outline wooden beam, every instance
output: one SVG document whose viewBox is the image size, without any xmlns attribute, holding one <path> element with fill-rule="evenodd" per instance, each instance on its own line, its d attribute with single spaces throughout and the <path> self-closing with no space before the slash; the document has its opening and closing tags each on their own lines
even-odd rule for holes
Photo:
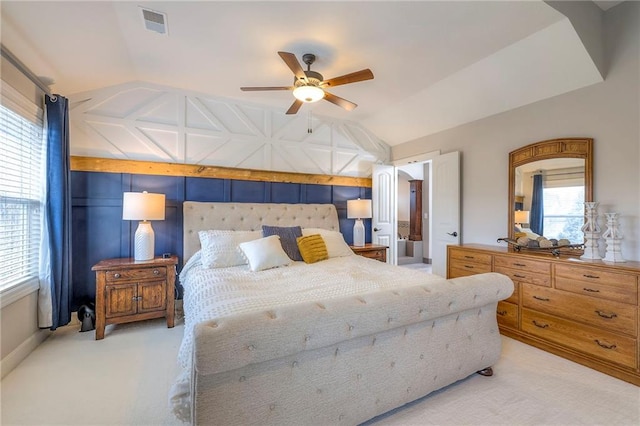
<svg viewBox="0 0 640 426">
<path fill-rule="evenodd" d="M 144 161 L 113 159 L 90 157 L 71 156 L 71 171 L 117 173 L 125 173 L 149 175 L 196 177 L 257 181 L 328 185 L 363 187 L 372 187 L 372 178 L 366 178 L 285 172 L 269 171 L 212 166 Z"/>
</svg>

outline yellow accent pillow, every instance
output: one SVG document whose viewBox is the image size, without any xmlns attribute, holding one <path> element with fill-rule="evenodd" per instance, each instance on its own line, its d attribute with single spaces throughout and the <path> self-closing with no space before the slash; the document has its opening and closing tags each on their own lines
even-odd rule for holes
<svg viewBox="0 0 640 426">
<path fill-rule="evenodd" d="M 300 253 L 305 263 L 316 263 L 316 262 L 328 259 L 328 253 L 326 245 L 321 235 L 319 234 L 312 234 L 314 235 L 303 236 L 296 239 Z"/>
</svg>

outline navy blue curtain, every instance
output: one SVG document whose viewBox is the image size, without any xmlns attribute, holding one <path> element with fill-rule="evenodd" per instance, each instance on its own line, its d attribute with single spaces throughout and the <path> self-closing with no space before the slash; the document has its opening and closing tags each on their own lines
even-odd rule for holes
<svg viewBox="0 0 640 426">
<path fill-rule="evenodd" d="M 533 181 L 532 202 L 530 216 L 530 227 L 533 232 L 540 235 L 544 235 L 543 230 L 544 215 L 543 190 L 543 178 L 542 174 L 533 175 Z"/>
<path fill-rule="evenodd" d="M 68 111 L 68 99 L 58 95 L 45 95 L 47 126 L 47 181 L 46 204 L 51 259 L 52 285 L 51 291 L 52 303 L 52 330 L 69 323 L 71 318 L 72 277 L 71 250 L 71 206 L 70 165 Z"/>
</svg>

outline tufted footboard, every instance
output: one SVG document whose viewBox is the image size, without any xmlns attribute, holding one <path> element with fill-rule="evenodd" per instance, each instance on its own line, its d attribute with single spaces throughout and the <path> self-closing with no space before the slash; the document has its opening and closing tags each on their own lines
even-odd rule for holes
<svg viewBox="0 0 640 426">
<path fill-rule="evenodd" d="M 292 305 L 261 312 L 254 312 L 199 324 L 196 329 L 192 376 L 192 421 L 196 424 L 243 425 L 358 424 L 468 376 L 495 363 L 500 356 L 501 344 L 495 313 L 497 302 L 508 297 L 513 292 L 513 283 L 505 275 L 490 273 L 448 280 L 435 287 L 418 286 L 310 303 Z"/>
</svg>

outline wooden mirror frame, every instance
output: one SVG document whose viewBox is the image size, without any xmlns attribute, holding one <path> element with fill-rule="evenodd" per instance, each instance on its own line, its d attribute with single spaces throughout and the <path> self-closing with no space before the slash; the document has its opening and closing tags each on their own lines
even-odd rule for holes
<svg viewBox="0 0 640 426">
<path fill-rule="evenodd" d="M 532 162 L 542 160 L 560 158 L 577 158 L 584 159 L 585 163 L 585 202 L 593 201 L 593 139 L 589 138 L 569 138 L 567 139 L 555 139 L 538 142 L 520 148 L 509 153 L 509 203 L 508 214 L 509 238 L 514 238 L 515 234 L 514 230 L 515 226 L 514 214 L 516 197 L 515 194 L 515 172 L 517 167 Z"/>
</svg>

